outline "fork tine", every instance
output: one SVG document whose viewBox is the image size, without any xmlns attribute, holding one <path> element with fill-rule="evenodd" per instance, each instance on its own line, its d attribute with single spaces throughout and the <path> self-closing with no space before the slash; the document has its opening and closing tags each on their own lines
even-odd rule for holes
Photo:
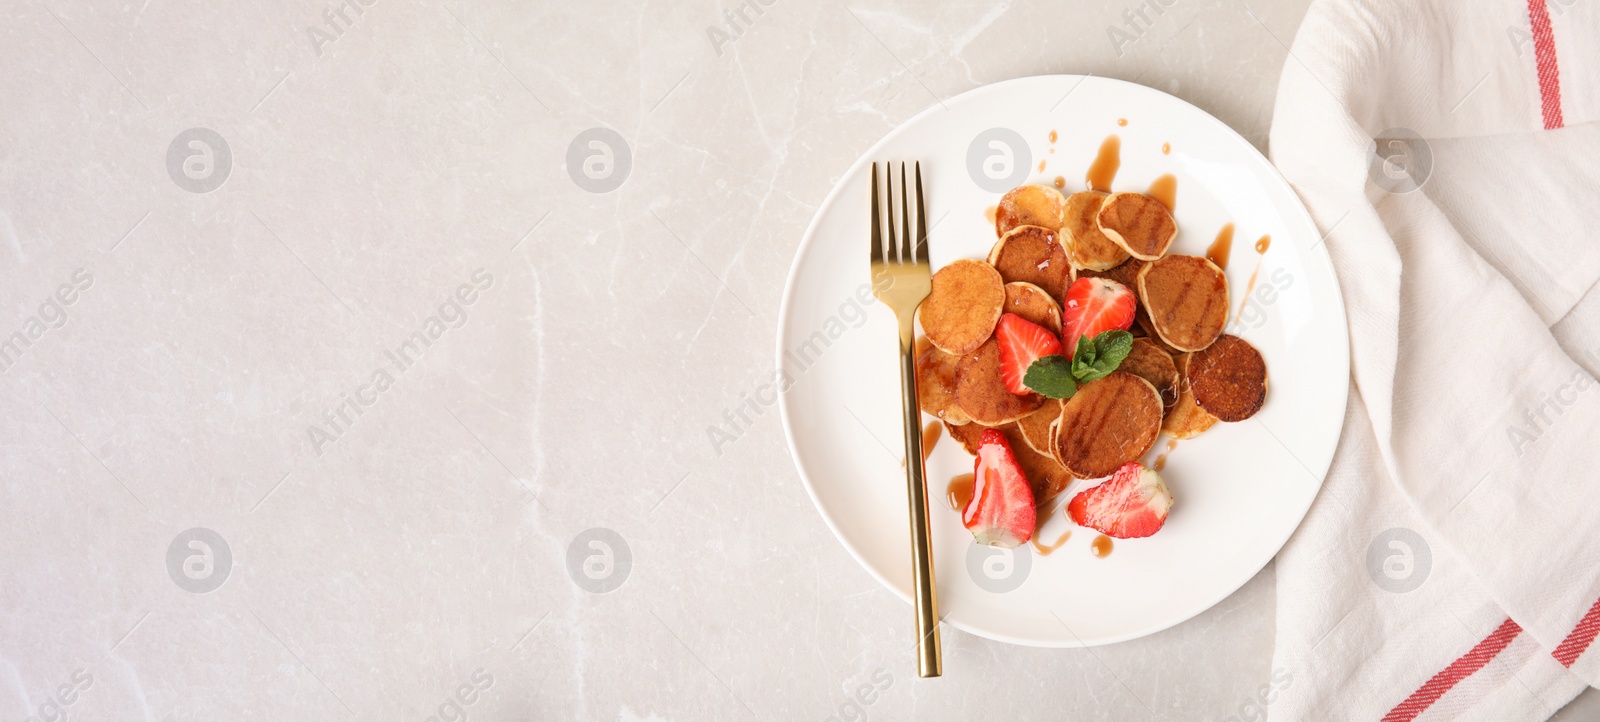
<svg viewBox="0 0 1600 722">
<path fill-rule="evenodd" d="M 915 239 L 912 235 L 909 217 L 909 204 L 907 198 L 908 186 L 906 180 L 906 165 L 903 161 L 900 167 L 901 185 L 901 236 L 903 240 L 902 263 L 915 263 L 914 247 Z"/>
<path fill-rule="evenodd" d="M 886 262 L 894 264 L 899 263 L 901 247 L 897 237 L 894 210 L 894 194 L 893 167 L 891 162 L 885 162 L 885 189 L 884 222 L 887 227 L 888 255 Z"/>
<path fill-rule="evenodd" d="M 918 262 L 925 264 L 929 263 L 927 244 L 928 229 L 926 220 L 922 179 L 920 171 L 920 160 L 915 164 L 917 232 L 914 250 L 914 259 Z"/>
<path fill-rule="evenodd" d="M 878 166 L 874 161 L 872 167 L 871 213 L 872 217 L 871 234 L 871 263 L 881 263 L 884 259 L 881 224 L 881 216 L 879 197 Z"/>
</svg>

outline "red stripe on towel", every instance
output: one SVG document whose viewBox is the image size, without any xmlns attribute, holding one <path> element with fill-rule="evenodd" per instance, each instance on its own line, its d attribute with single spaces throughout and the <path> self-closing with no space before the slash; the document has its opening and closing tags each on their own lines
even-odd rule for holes
<svg viewBox="0 0 1600 722">
<path fill-rule="evenodd" d="M 1546 0 L 1527 0 L 1528 10 L 1534 43 L 1536 65 L 1541 97 L 1541 107 L 1545 129 L 1558 129 L 1564 126 L 1561 105 L 1561 92 L 1555 43 Z"/>
<path fill-rule="evenodd" d="M 1384 722 L 1408 722 L 1414 719 L 1463 679 L 1481 669 L 1510 644 L 1522 630 L 1520 626 L 1508 618 L 1493 632 L 1435 676 L 1393 709 L 1383 718 Z"/>
<path fill-rule="evenodd" d="M 1572 631 L 1551 654 L 1562 665 L 1570 668 L 1577 658 L 1585 652 L 1600 631 L 1600 600 L 1597 600 Z"/>
</svg>

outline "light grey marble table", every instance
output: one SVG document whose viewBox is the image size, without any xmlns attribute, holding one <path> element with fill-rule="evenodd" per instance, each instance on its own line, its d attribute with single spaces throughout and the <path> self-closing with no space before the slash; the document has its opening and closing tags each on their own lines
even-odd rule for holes
<svg viewBox="0 0 1600 722">
<path fill-rule="evenodd" d="M 1272 567 L 1195 621 L 1142 640 L 1088 651 L 1021 649 L 946 630 L 944 679 L 915 679 L 909 607 L 871 579 L 832 537 L 801 488 L 770 405 L 715 445 L 708 437 L 771 371 L 774 327 L 783 282 L 802 230 L 839 173 L 876 138 L 934 101 L 995 80 L 1050 72 L 1090 73 L 1146 83 L 1197 103 L 1264 147 L 1277 78 L 1305 4 L 1194 0 L 1111 3 L 974 2 L 512 3 L 375 0 L 220 3 L 51 1 L 8 5 L 0 35 L 0 415 L 0 719 L 151 720 L 1252 719 L 1255 690 L 1271 676 Z"/>
</svg>

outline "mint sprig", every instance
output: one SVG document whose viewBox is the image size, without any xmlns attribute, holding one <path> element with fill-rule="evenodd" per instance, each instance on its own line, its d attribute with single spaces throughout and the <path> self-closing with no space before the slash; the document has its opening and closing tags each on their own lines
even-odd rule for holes
<svg viewBox="0 0 1600 722">
<path fill-rule="evenodd" d="M 1133 340 L 1132 334 L 1124 330 L 1112 330 L 1101 333 L 1092 339 L 1086 336 L 1080 337 L 1071 362 L 1064 355 L 1048 355 L 1035 360 L 1025 372 L 1023 382 L 1028 388 L 1049 398 L 1064 399 L 1072 397 L 1082 384 L 1105 377 L 1116 370 L 1131 351 Z"/>
<path fill-rule="evenodd" d="M 1025 373 L 1022 383 L 1030 389 L 1047 397 L 1056 399 L 1069 398 L 1076 392 L 1077 383 L 1072 372 L 1072 364 L 1063 355 L 1053 354 L 1036 359 L 1029 367 Z"/>
</svg>

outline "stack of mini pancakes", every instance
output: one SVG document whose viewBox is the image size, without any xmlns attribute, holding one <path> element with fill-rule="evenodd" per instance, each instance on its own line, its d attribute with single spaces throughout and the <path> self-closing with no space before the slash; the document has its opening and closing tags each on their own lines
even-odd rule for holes
<svg viewBox="0 0 1600 722">
<path fill-rule="evenodd" d="M 1230 312 L 1225 273 L 1207 258 L 1166 253 L 1178 231 L 1170 210 L 1157 199 L 1138 193 L 1079 192 L 1066 197 L 1050 186 L 1023 185 L 1003 195 L 995 210 L 996 241 L 985 261 L 963 259 L 948 264 L 933 275 L 932 291 L 919 310 L 925 335 L 917 340 L 917 379 L 921 409 L 942 421 L 950 434 L 972 454 L 984 427 L 1005 432 L 1040 504 L 1062 491 L 1072 479 L 1106 477 L 1124 464 L 1141 459 L 1162 431 L 1177 439 L 1193 438 L 1220 421 L 1237 422 L 1251 417 L 1264 405 L 1268 377 L 1261 354 L 1243 339 L 1223 333 Z M 1127 287 L 1137 298 L 1133 349 L 1114 373 L 1082 385 L 1069 400 L 1014 394 L 1003 384 L 995 328 L 1001 314 L 1007 311 L 1060 334 L 1067 288 L 1080 276 L 1104 277 Z"/>
</svg>

